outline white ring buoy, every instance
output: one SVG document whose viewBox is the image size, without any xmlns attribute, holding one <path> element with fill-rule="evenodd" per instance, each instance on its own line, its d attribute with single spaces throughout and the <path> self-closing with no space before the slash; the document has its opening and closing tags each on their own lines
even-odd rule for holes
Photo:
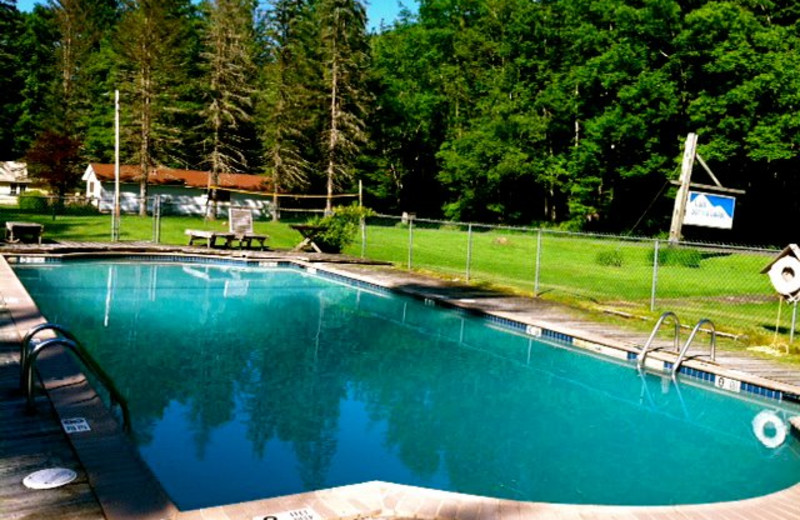
<svg viewBox="0 0 800 520">
<path fill-rule="evenodd" d="M 776 261 L 772 266 L 768 273 L 771 281 L 775 289 L 782 295 L 790 296 L 800 290 L 800 261 L 793 256 L 784 256 Z"/>
<path fill-rule="evenodd" d="M 774 449 L 782 445 L 786 439 L 787 433 L 787 428 L 785 424 L 775 412 L 768 410 L 763 410 L 753 419 L 752 424 L 754 433 L 757 439 L 767 448 Z M 769 424 L 775 432 L 771 435 L 768 435 L 765 429 Z"/>
</svg>

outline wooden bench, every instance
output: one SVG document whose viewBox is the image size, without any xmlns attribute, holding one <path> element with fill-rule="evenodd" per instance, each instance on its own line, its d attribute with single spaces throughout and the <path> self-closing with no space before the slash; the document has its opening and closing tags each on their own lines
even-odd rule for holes
<svg viewBox="0 0 800 520">
<path fill-rule="evenodd" d="M 195 241 L 205 242 L 206 247 L 210 248 L 217 247 L 216 242 L 219 238 L 225 242 L 220 245 L 225 248 L 230 248 L 235 237 L 233 233 L 220 232 L 203 230 L 186 229 L 185 233 L 189 238 L 189 246 L 195 245 Z"/>
<path fill-rule="evenodd" d="M 6 242 L 11 243 L 25 242 L 27 238 L 37 241 L 41 246 L 43 229 L 43 225 L 31 222 L 9 221 L 6 224 L 5 238 Z"/>
</svg>

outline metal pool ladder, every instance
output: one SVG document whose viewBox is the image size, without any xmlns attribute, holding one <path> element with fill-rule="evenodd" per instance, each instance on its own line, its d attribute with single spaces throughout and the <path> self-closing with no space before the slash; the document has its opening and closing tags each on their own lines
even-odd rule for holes
<svg viewBox="0 0 800 520">
<path fill-rule="evenodd" d="M 716 330 L 712 320 L 703 318 L 695 326 L 686 342 L 682 348 L 676 361 L 673 366 L 671 374 L 672 378 L 674 379 L 679 371 L 681 363 L 686 360 L 686 354 L 697 333 L 703 325 L 709 325 L 711 331 L 710 342 L 710 357 L 712 362 L 715 362 L 716 337 Z"/>
<path fill-rule="evenodd" d="M 107 374 L 94 360 L 74 335 L 61 325 L 50 323 L 45 323 L 32 328 L 26 335 L 21 343 L 20 352 L 21 378 L 20 384 L 22 390 L 26 395 L 28 409 L 35 409 L 33 369 L 39 354 L 44 350 L 52 346 L 59 345 L 69 349 L 83 364 L 106 388 L 109 393 L 112 407 L 116 403 L 121 409 L 123 421 L 123 430 L 129 433 L 131 425 L 128 404 L 111 379 Z M 47 339 L 30 347 L 32 341 L 37 334 L 47 330 L 56 332 L 62 335 Z"/>
<path fill-rule="evenodd" d="M 704 325 L 708 325 L 711 331 L 710 344 L 710 357 L 712 362 L 715 361 L 716 339 L 716 330 L 712 320 L 704 318 L 700 320 L 694 327 L 683 347 L 679 349 L 680 333 L 680 320 L 674 312 L 668 311 L 660 316 L 651 333 L 641 350 L 637 360 L 637 369 L 641 372 L 644 366 L 647 354 L 656 350 L 660 350 L 665 347 L 654 347 L 653 343 L 658 332 L 667 319 L 672 318 L 674 322 L 674 336 L 673 340 L 674 350 L 679 355 L 673 366 L 671 374 L 674 379 L 679 371 L 681 365 L 687 358 L 686 354 L 688 350 L 695 338 L 697 333 Z"/>
<path fill-rule="evenodd" d="M 653 347 L 653 343 L 658 332 L 661 327 L 668 318 L 672 318 L 674 322 L 674 349 L 676 353 L 679 351 L 680 322 L 678 316 L 673 312 L 667 311 L 660 316 L 651 333 L 640 352 L 637 361 L 637 368 L 640 372 L 645 364 L 645 360 L 648 353 L 656 350 L 660 350 L 665 347 Z"/>
</svg>

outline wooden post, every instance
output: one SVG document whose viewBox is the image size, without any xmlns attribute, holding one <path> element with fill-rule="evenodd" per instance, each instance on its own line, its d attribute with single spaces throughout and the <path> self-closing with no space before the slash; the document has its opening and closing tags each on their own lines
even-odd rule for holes
<svg viewBox="0 0 800 520">
<path fill-rule="evenodd" d="M 680 185 L 675 201 L 670 231 L 669 240 L 671 244 L 678 242 L 681 238 L 681 231 L 686 208 L 691 180 L 692 171 L 696 154 L 697 144 L 697 135 L 693 133 L 689 133 L 686 138 L 681 170 Z"/>
</svg>

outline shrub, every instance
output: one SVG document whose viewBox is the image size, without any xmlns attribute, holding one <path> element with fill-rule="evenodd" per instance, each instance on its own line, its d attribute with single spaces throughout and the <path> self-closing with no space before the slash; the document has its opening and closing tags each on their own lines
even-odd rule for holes
<svg viewBox="0 0 800 520">
<path fill-rule="evenodd" d="M 308 221 L 307 224 L 326 228 L 313 240 L 324 252 L 333 253 L 338 253 L 354 241 L 361 219 L 374 215 L 372 210 L 354 204 L 350 206 L 343 206 L 336 208 L 332 214 L 321 218 L 317 217 Z"/>
<path fill-rule="evenodd" d="M 100 214 L 99 209 L 87 201 L 70 201 L 63 206 L 62 214 L 66 215 L 87 216 Z"/>
<path fill-rule="evenodd" d="M 602 266 L 618 267 L 622 267 L 624 263 L 624 258 L 621 252 L 617 250 L 607 250 L 598 252 L 595 258 L 596 263 Z"/>
<path fill-rule="evenodd" d="M 700 268 L 703 257 L 702 253 L 696 249 L 680 247 L 674 247 L 670 246 L 665 248 L 660 248 L 658 254 L 658 262 L 660 266 L 677 266 L 695 268 Z M 648 262 L 652 264 L 654 256 L 653 250 L 648 252 Z"/>
<path fill-rule="evenodd" d="M 21 193 L 18 198 L 19 209 L 32 212 L 32 213 L 41 212 L 46 212 L 49 206 L 48 201 L 44 193 L 34 190 Z"/>
</svg>

